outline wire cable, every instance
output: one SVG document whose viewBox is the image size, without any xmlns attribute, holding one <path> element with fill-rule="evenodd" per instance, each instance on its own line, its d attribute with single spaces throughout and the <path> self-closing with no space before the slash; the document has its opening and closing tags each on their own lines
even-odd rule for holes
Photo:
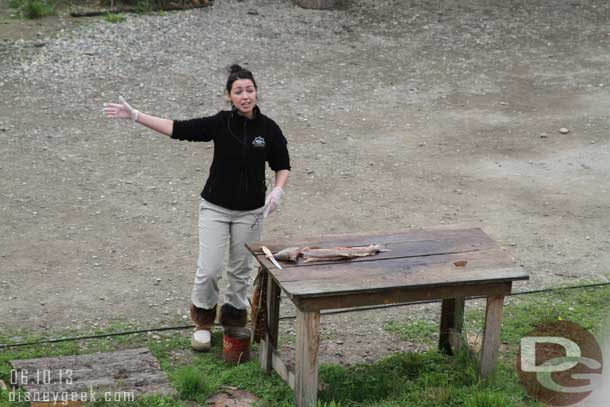
<svg viewBox="0 0 610 407">
<path fill-rule="evenodd" d="M 184 325 L 177 326 L 154 328 L 125 331 L 113 333 L 91 335 L 75 337 L 48 339 L 39 341 L 10 344 L 0 344 L 0 350 L 11 348 L 61 342 L 103 338 L 145 333 L 175 330 L 192 329 L 195 325 Z M 321 315 L 331 315 L 372 310 L 378 309 L 399 307 L 411 305 L 417 305 L 435 303 L 443 301 L 442 300 L 431 300 L 370 306 L 321 312 Z M 506 297 L 542 293 L 556 292 L 568 290 L 605 287 L 610 286 L 609 282 L 584 285 L 572 286 L 516 292 L 507 294 Z M 280 317 L 279 320 L 291 320 L 297 318 L 293 314 L 288 316 Z M 484 296 L 475 296 L 471 297 L 464 298 L 468 300 L 487 298 Z M 214 326 L 222 326 L 215 322 Z"/>
</svg>

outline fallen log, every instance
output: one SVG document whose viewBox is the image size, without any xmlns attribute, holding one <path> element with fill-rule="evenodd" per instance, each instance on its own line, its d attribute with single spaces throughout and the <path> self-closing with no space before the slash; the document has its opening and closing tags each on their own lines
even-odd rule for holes
<svg viewBox="0 0 610 407">
<path fill-rule="evenodd" d="M 141 8 L 133 7 L 122 7 L 120 8 L 106 9 L 90 11 L 75 11 L 70 13 L 70 17 L 91 17 L 109 14 L 130 13 L 135 13 L 142 12 Z M 201 1 L 201 4 L 173 4 L 158 8 L 151 9 L 150 11 L 173 11 L 193 9 L 204 8 L 214 2 L 212 0 Z"/>
</svg>

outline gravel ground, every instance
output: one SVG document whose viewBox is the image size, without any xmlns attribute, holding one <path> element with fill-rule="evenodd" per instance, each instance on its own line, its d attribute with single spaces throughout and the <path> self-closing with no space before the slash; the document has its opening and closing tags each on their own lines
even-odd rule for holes
<svg viewBox="0 0 610 407">
<path fill-rule="evenodd" d="M 124 96 L 135 108 L 168 118 L 186 118 L 213 113 L 226 107 L 222 94 L 226 66 L 237 61 L 254 71 L 260 90 L 260 108 L 280 124 L 289 140 L 293 166 L 286 199 L 279 212 L 266 222 L 265 239 L 460 223 L 481 226 L 532 275 L 518 290 L 593 280 L 609 280 L 608 137 L 610 6 L 606 1 L 425 1 L 353 0 L 340 10 L 304 10 L 285 0 L 218 0 L 209 8 L 158 15 L 129 15 L 125 22 L 113 25 L 101 19 L 50 18 L 42 20 L 40 33 L 14 31 L 15 23 L 0 24 L 0 229 L 0 331 L 54 333 L 124 321 L 145 327 L 185 322 L 197 251 L 196 215 L 199 195 L 212 155 L 211 145 L 174 142 L 128 122 L 104 119 L 101 105 Z M 329 344 L 329 353 L 365 354 L 356 333 L 374 337 L 381 345 L 366 341 L 375 359 L 393 347 L 409 347 L 381 329 L 385 322 L 430 313 L 435 307 L 398 309 L 327 317 L 324 322 L 348 351 L 337 351 Z"/>
</svg>

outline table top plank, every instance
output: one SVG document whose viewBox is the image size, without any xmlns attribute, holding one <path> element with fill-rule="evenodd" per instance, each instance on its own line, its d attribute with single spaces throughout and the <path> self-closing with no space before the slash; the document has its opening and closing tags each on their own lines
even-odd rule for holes
<svg viewBox="0 0 610 407">
<path fill-rule="evenodd" d="M 342 240 L 327 242 L 315 242 L 310 246 L 318 246 L 324 248 L 343 246 L 363 246 L 373 243 L 378 243 L 390 251 L 371 256 L 352 259 L 348 262 L 356 262 L 420 256 L 427 256 L 439 254 L 483 250 L 497 247 L 496 243 L 478 228 L 474 228 L 469 230 L 465 230 L 460 233 L 453 231 L 444 231 L 435 238 L 421 234 L 415 237 L 401 233 L 395 233 L 387 236 L 365 237 L 359 236 L 353 239 L 342 237 Z M 328 261 L 304 262 L 301 257 L 298 263 L 280 261 L 281 266 L 285 269 L 299 267 L 314 267 L 324 264 L 334 264 L 338 261 Z M 248 247 L 262 265 L 269 269 L 275 268 L 269 260 L 265 257 L 260 248 L 263 243 L 248 245 Z M 287 247 L 307 247 L 304 241 L 300 241 L 301 245 L 296 242 L 285 242 L 281 245 L 264 243 L 273 253 Z"/>
<path fill-rule="evenodd" d="M 315 266 L 286 268 L 282 270 L 274 269 L 269 269 L 277 282 L 281 283 L 293 281 L 332 280 L 358 279 L 367 275 L 389 274 L 397 272 L 412 271 L 418 269 L 428 269 L 433 270 L 435 265 L 446 265 L 448 270 L 453 270 L 459 268 L 453 264 L 460 261 L 466 261 L 465 269 L 472 270 L 479 268 L 491 268 L 495 266 L 499 268 L 505 268 L 514 266 L 513 260 L 500 249 L 495 248 L 481 251 L 446 253 L 441 253 L 433 255 L 382 259 L 374 259 L 378 256 L 368 257 L 369 261 L 339 261 L 321 264 Z"/>
<path fill-rule="evenodd" d="M 458 229 L 451 227 L 437 227 L 439 228 L 419 229 L 407 229 L 389 232 L 374 232 L 330 235 L 296 239 L 294 240 L 281 240 L 258 242 L 247 245 L 254 253 L 261 253 L 261 246 L 265 245 L 273 252 L 289 247 L 296 247 L 317 246 L 323 248 L 342 246 L 359 246 L 373 244 L 386 244 L 409 241 L 413 242 L 429 240 L 437 240 L 456 239 L 477 241 L 477 239 L 482 240 L 492 241 L 480 228 L 476 227 Z"/>
<path fill-rule="evenodd" d="M 432 274 L 429 269 L 423 269 L 365 276 L 355 281 L 347 278 L 342 280 L 335 279 L 331 280 L 326 279 L 302 281 L 293 281 L 281 283 L 282 287 L 291 298 L 298 297 L 313 297 L 346 295 L 350 294 L 383 292 L 391 289 L 402 288 L 416 289 L 469 284 L 496 283 L 528 279 L 528 275 L 518 266 L 498 269 L 497 267 L 489 268 L 481 268 L 474 270 L 453 272 L 448 266 L 438 265 Z"/>
<path fill-rule="evenodd" d="M 528 278 L 527 273 L 515 265 L 513 260 L 479 227 L 440 227 L 436 228 L 402 230 L 391 232 L 379 232 L 336 235 L 284 241 L 268 241 L 247 245 L 262 266 L 269 270 L 272 277 L 291 298 L 302 297 L 345 295 L 399 289 L 445 287 L 454 285 L 509 282 Z M 342 246 L 365 246 L 371 244 L 379 244 L 391 250 L 376 255 L 348 260 L 303 263 L 302 258 L 298 264 L 282 262 L 283 270 L 278 269 L 269 262 L 262 253 L 261 246 L 265 245 L 274 252 L 287 247 L 316 247 L 326 248 Z"/>
</svg>

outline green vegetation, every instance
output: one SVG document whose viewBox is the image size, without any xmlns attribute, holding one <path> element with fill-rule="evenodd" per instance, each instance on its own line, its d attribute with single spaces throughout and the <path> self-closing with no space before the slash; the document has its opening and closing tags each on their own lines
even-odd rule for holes
<svg viewBox="0 0 610 407">
<path fill-rule="evenodd" d="M 104 15 L 104 20 L 110 23 L 118 23 L 123 22 L 127 18 L 126 14 L 122 13 L 111 13 L 109 12 Z"/>
<path fill-rule="evenodd" d="M 610 288 L 585 289 L 510 298 L 507 302 L 502 334 L 503 343 L 496 376 L 488 381 L 479 381 L 476 355 L 464 350 L 453 358 L 436 352 L 394 354 L 373 364 L 361 364 L 350 367 L 323 364 L 320 369 L 319 407 L 398 407 L 402 406 L 425 407 L 508 407 L 543 406 L 530 399 L 519 382 L 514 367 L 515 354 L 520 338 L 540 323 L 550 318 L 571 320 L 594 332 L 599 330 L 610 311 Z M 264 376 L 255 360 L 239 366 L 228 366 L 222 360 L 222 332 L 214 332 L 212 352 L 208 353 L 194 353 L 190 351 L 190 331 L 168 331 L 155 334 L 139 334 L 5 349 L 0 352 L 0 379 L 10 383 L 10 368 L 8 361 L 13 359 L 88 353 L 96 351 L 109 351 L 128 347 L 147 346 L 158 359 L 177 392 L 176 396 L 158 397 L 147 397 L 134 402 L 106 403 L 99 400 L 88 405 L 97 407 L 120 406 L 143 406 L 161 407 L 198 405 L 223 386 L 233 386 L 255 393 L 261 400 L 259 407 L 285 407 L 294 405 L 291 389 L 276 375 Z M 436 346 L 436 323 L 421 321 L 412 323 L 394 322 L 386 325 L 386 329 L 406 340 Z M 484 300 L 480 302 L 478 308 L 471 302 L 466 303 L 466 332 L 481 332 Z M 32 341 L 43 339 L 22 333 L 0 334 L 0 343 L 10 343 Z M 27 406 L 9 401 L 7 392 L 0 392 L 0 407 Z M 116 332 L 134 328 L 117 322 L 105 331 Z M 93 332 L 65 332 L 64 335 L 87 335 Z"/>
<path fill-rule="evenodd" d="M 15 9 L 20 17 L 31 19 L 34 19 L 52 15 L 56 13 L 56 5 L 48 0 L 9 0 L 8 4 L 10 8 Z"/>
<path fill-rule="evenodd" d="M 386 331 L 391 332 L 399 336 L 400 339 L 404 341 L 420 343 L 424 343 L 428 345 L 433 345 L 433 344 L 437 338 L 438 324 L 430 321 L 417 320 L 406 324 L 402 323 L 398 323 L 395 321 L 388 322 L 384 327 Z"/>
</svg>

